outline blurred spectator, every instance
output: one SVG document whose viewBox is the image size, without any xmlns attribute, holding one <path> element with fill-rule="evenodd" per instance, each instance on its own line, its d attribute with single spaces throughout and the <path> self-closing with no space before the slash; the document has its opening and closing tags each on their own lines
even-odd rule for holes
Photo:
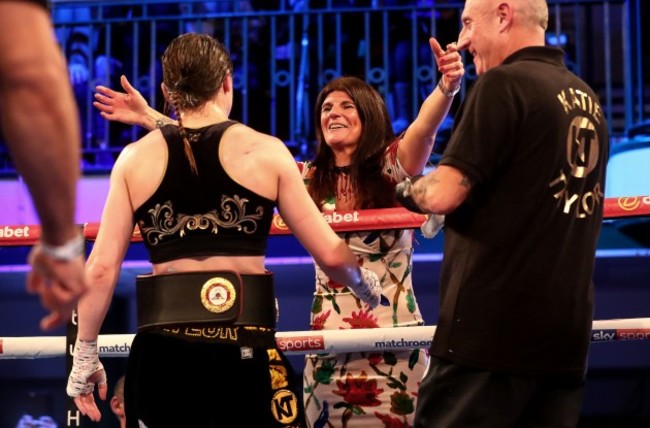
<svg viewBox="0 0 650 428">
<path fill-rule="evenodd" d="M 455 41 L 459 30 L 458 12 L 454 9 L 434 9 L 435 0 L 381 0 L 382 6 L 404 6 L 408 5 L 426 9 L 418 9 L 415 14 L 410 10 L 391 15 L 390 28 L 390 71 L 391 79 L 390 93 L 394 130 L 398 135 L 411 123 L 420 104 L 431 92 L 435 83 L 438 79 L 434 76 L 427 78 L 427 72 L 435 73 L 435 68 L 428 41 L 429 37 L 434 36 L 439 40 L 443 48 L 448 44 Z M 450 128 L 452 120 L 450 118 L 443 123 L 441 130 Z M 414 25 L 417 29 L 414 42 L 411 36 L 411 29 Z M 435 29 L 431 28 L 432 13 L 436 23 Z M 414 45 L 417 57 L 413 59 Z M 417 67 L 414 71 L 413 66 Z"/>
<path fill-rule="evenodd" d="M 92 92 L 97 84 L 110 85 L 110 76 L 119 75 L 122 69 L 122 62 L 114 58 L 98 52 L 100 35 L 102 27 L 91 25 L 93 14 L 90 7 L 84 6 L 54 7 L 51 14 L 55 23 L 64 23 L 56 26 L 56 36 L 68 60 L 68 68 L 71 82 L 79 109 L 82 128 L 82 136 L 84 149 L 98 150 L 92 160 L 97 165 L 112 168 L 113 158 L 110 153 L 103 153 L 110 145 L 106 138 L 108 125 L 92 106 Z"/>
<path fill-rule="evenodd" d="M 274 10 L 278 6 L 267 1 L 257 2 L 246 0 L 222 0 L 218 1 L 191 3 L 181 3 L 180 8 L 181 13 L 186 16 L 217 16 L 194 20 L 186 20 L 184 28 L 184 32 L 197 32 L 211 35 L 224 42 L 229 51 L 234 66 L 233 77 L 234 88 L 242 96 L 234 96 L 232 116 L 259 131 L 270 133 L 269 111 L 271 100 L 267 89 L 270 85 L 268 72 L 270 58 L 269 39 L 264 33 L 267 29 L 267 22 L 265 18 L 260 16 L 252 16 L 245 21 L 241 17 L 230 21 L 224 18 L 229 14 L 251 13 L 263 7 L 260 3 L 266 3 Z M 248 117 L 241 104 L 245 98 L 256 104 L 256 113 Z"/>
</svg>

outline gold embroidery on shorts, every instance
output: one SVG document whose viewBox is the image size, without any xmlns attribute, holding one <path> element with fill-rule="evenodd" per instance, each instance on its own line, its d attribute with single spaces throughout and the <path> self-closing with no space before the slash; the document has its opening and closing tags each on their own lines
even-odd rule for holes
<svg viewBox="0 0 650 428">
<path fill-rule="evenodd" d="M 269 357 L 269 361 L 277 363 L 277 362 L 281 362 L 282 360 L 277 349 L 267 349 L 268 357 Z"/>
<path fill-rule="evenodd" d="M 270 372 L 271 384 L 272 389 L 275 390 L 288 386 L 288 373 L 286 367 L 282 365 L 271 365 L 269 368 Z"/>
<path fill-rule="evenodd" d="M 296 396 L 291 390 L 283 389 L 275 392 L 271 402 L 271 410 L 274 417 L 277 421 L 283 424 L 287 424 L 292 422 L 297 418 L 298 412 L 298 401 Z"/>
<path fill-rule="evenodd" d="M 197 337 L 211 339 L 218 339 L 228 341 L 238 341 L 238 331 L 239 327 L 204 327 L 200 328 L 194 327 L 189 327 L 179 328 L 175 327 L 173 328 L 162 328 L 162 330 L 170 333 L 179 334 L 192 337 Z"/>
<path fill-rule="evenodd" d="M 267 351 L 269 362 L 269 367 L 271 382 L 272 389 L 275 390 L 289 386 L 288 385 L 288 373 L 287 369 L 284 364 L 277 349 L 269 348 Z"/>
<path fill-rule="evenodd" d="M 246 234 L 256 233 L 259 221 L 263 218 L 264 209 L 261 205 L 257 207 L 254 214 L 247 214 L 247 204 L 249 200 L 238 196 L 228 197 L 224 195 L 221 201 L 220 210 L 212 210 L 206 213 L 191 215 L 180 213 L 176 214 L 170 200 L 162 204 L 157 204 L 149 212 L 152 226 L 145 226 L 144 221 L 140 221 L 139 227 L 143 238 L 152 245 L 156 245 L 166 237 L 178 233 L 180 237 L 184 237 L 187 231 L 202 230 L 208 230 L 214 234 L 218 233 L 219 228 L 232 229 L 234 228 Z"/>
<path fill-rule="evenodd" d="M 270 332 L 273 331 L 273 329 L 265 327 L 259 326 L 243 326 L 244 329 L 248 331 Z"/>
</svg>

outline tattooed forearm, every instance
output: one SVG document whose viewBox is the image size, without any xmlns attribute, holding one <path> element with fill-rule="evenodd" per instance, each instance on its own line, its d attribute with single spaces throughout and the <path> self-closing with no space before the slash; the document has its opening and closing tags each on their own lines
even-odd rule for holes
<svg viewBox="0 0 650 428">
<path fill-rule="evenodd" d="M 401 197 L 400 202 L 411 211 L 418 212 L 441 214 L 446 214 L 454 210 L 464 201 L 475 184 L 471 177 L 454 168 L 443 166 L 424 176 L 416 176 L 401 183 L 398 188 L 398 196 Z"/>
<path fill-rule="evenodd" d="M 422 185 L 423 184 L 418 185 L 418 183 L 416 183 L 412 186 L 411 191 L 411 197 L 418 207 L 422 208 L 422 204 L 426 199 L 426 186 Z M 425 180 L 421 180 L 419 181 L 423 181 Z"/>
<path fill-rule="evenodd" d="M 460 185 L 468 189 L 469 190 L 472 188 L 473 184 L 471 180 L 467 176 L 463 174 L 461 178 Z"/>
<path fill-rule="evenodd" d="M 412 198 L 415 203 L 422 209 L 427 205 L 428 193 L 431 188 L 439 184 L 440 180 L 436 177 L 435 172 L 428 175 L 417 181 L 413 186 L 411 190 Z"/>
</svg>

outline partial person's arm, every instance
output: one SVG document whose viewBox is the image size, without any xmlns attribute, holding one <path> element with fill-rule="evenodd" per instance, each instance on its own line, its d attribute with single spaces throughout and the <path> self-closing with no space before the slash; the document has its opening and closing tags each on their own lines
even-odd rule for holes
<svg viewBox="0 0 650 428">
<path fill-rule="evenodd" d="M 454 98 L 453 94 L 460 86 L 464 71 L 462 60 L 459 51 L 465 47 L 454 43 L 447 45 L 447 51 L 443 50 L 435 38 L 431 37 L 429 43 L 436 60 L 439 71 L 442 75 L 440 82 L 425 100 L 422 105 L 417 116 L 407 129 L 398 147 L 398 158 L 403 168 L 410 176 L 421 173 L 430 157 L 434 145 L 436 134 L 448 113 Z M 439 85 L 443 86 L 447 94 L 443 93 Z"/>
<path fill-rule="evenodd" d="M 100 421 L 101 415 L 93 396 L 94 387 L 97 383 L 100 398 L 105 401 L 107 394 L 106 376 L 98 357 L 97 340 L 100 329 L 110 305 L 125 254 L 130 243 L 134 228 L 133 211 L 125 178 L 128 165 L 133 163 L 132 157 L 133 145 L 129 145 L 120 154 L 111 173 L 109 191 L 102 215 L 98 234 L 86 266 L 90 289 L 80 298 L 78 306 L 78 332 L 72 370 L 68 381 L 67 394 L 72 397 L 80 412 L 94 421 Z"/>
<path fill-rule="evenodd" d="M 396 196 L 402 205 L 412 211 L 445 215 L 456 209 L 462 202 L 466 200 L 474 184 L 467 175 L 458 169 L 447 165 L 441 165 L 424 176 L 415 176 L 411 179 L 407 179 L 396 186 Z"/>
<path fill-rule="evenodd" d="M 104 86 L 98 85 L 96 88 L 95 100 L 92 104 L 100 111 L 100 115 L 105 119 L 142 127 L 150 131 L 168 124 L 177 122 L 152 108 L 148 104 L 146 100 L 137 89 L 132 86 L 126 77 L 122 74 L 121 79 L 121 84 L 125 92 L 118 92 Z"/>
<path fill-rule="evenodd" d="M 80 130 L 78 113 L 67 72 L 65 60 L 54 38 L 52 25 L 47 10 L 32 2 L 0 2 L 0 113 L 1 125 L 14 165 L 24 179 L 32 198 L 42 229 L 41 243 L 33 248 L 27 261 L 33 266 L 27 281 L 27 291 L 40 294 L 42 304 L 51 313 L 40 322 L 43 329 L 48 329 L 61 325 L 69 319 L 78 297 L 86 288 L 83 271 L 84 247 L 80 228 L 75 225 L 76 186 L 80 175 Z"/>
<path fill-rule="evenodd" d="M 275 155 L 273 165 L 280 177 L 278 192 L 278 208 L 281 216 L 294 235 L 311 255 L 327 276 L 339 283 L 347 286 L 363 301 L 374 307 L 380 302 L 381 287 L 378 278 L 374 272 L 360 268 L 356 258 L 344 241 L 336 234 L 325 220 L 309 195 L 294 160 L 286 146 L 278 139 L 276 148 L 272 148 Z"/>
</svg>

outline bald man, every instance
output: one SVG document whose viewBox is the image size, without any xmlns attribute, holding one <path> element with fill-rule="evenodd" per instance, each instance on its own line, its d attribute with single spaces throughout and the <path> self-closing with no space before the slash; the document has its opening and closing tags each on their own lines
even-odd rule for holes
<svg viewBox="0 0 650 428">
<path fill-rule="evenodd" d="M 397 184 L 397 195 L 411 210 L 446 215 L 443 262 L 441 267 L 439 320 L 430 350 L 431 362 L 419 389 L 414 427 L 576 427 L 581 412 L 593 309 L 593 272 L 597 242 L 602 222 L 605 175 L 608 153 L 608 128 L 595 91 L 566 68 L 562 50 L 544 46 L 549 10 L 544 0 L 466 0 L 459 43 L 468 47 L 479 75 L 456 116 L 453 133 L 437 168 L 425 176 Z"/>
</svg>

